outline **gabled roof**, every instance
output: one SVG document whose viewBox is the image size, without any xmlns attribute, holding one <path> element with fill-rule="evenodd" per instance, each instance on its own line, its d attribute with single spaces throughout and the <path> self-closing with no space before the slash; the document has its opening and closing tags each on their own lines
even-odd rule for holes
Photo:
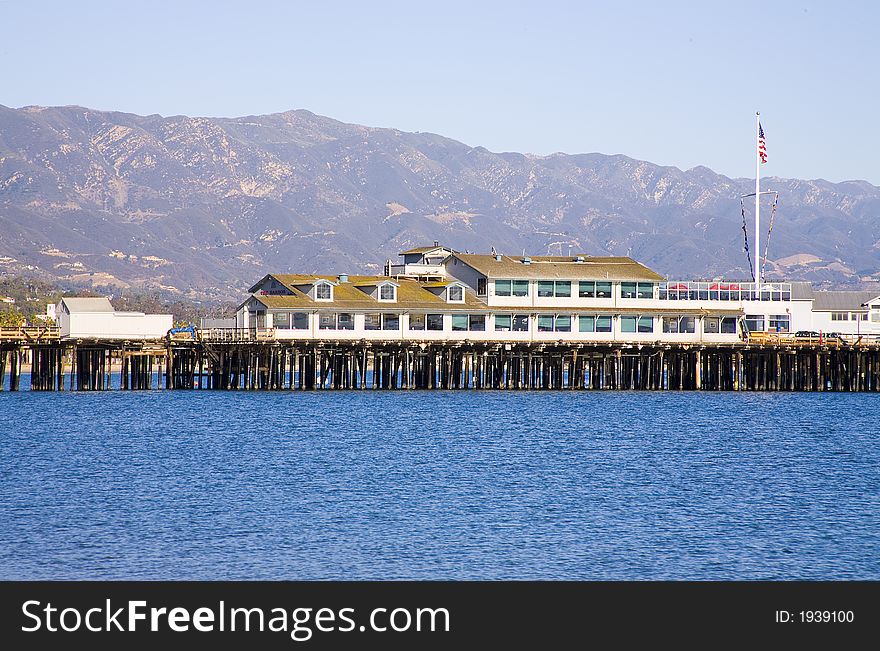
<svg viewBox="0 0 880 651">
<path fill-rule="evenodd" d="M 356 287 L 376 287 L 374 286 L 389 284 L 394 286 L 399 287 L 399 283 L 389 278 L 379 278 L 371 280 L 351 282 Z"/>
<path fill-rule="evenodd" d="M 480 254 L 455 254 L 449 264 L 454 266 L 458 262 L 466 264 L 485 276 L 492 278 L 526 278 L 586 280 L 629 280 L 662 281 L 664 277 L 632 259 L 628 257 L 571 256 L 531 256 L 529 264 L 522 263 L 522 257 L 484 255 Z M 577 257 L 584 258 L 581 262 L 576 261 Z"/>
<path fill-rule="evenodd" d="M 432 281 L 420 283 L 423 287 L 431 289 L 441 288 L 445 288 L 451 285 L 456 285 L 466 287 L 465 283 L 457 280 L 449 280 L 445 281 Z"/>
<path fill-rule="evenodd" d="M 400 252 L 399 255 L 425 254 L 430 252 L 439 250 L 452 252 L 453 253 L 458 253 L 450 247 L 439 245 L 435 246 L 428 246 L 416 247 L 406 251 Z"/>
<path fill-rule="evenodd" d="M 810 282 L 806 281 L 796 281 L 790 282 L 791 288 L 791 298 L 794 300 L 808 300 L 814 298 L 814 291 Z"/>
<path fill-rule="evenodd" d="M 108 298 L 104 297 L 64 297 L 61 299 L 70 313 L 106 313 L 115 311 Z"/>
<path fill-rule="evenodd" d="M 473 293 L 465 291 L 465 303 L 448 304 L 445 299 L 437 295 L 415 280 L 402 278 L 396 281 L 384 276 L 350 276 L 351 282 L 335 284 L 332 301 L 315 301 L 306 294 L 291 287 L 292 295 L 267 295 L 253 294 L 245 302 L 252 298 L 271 309 L 345 309 L 358 310 L 419 309 L 448 308 L 454 305 L 456 309 L 481 308 L 486 306 L 485 302 L 477 298 Z M 357 287 L 367 284 L 380 284 L 384 282 L 391 282 L 397 286 L 397 300 L 393 303 L 378 300 Z M 304 284 L 302 278 L 314 279 L 319 278 L 332 279 L 336 276 L 296 276 L 293 282 Z M 279 282 L 290 281 L 290 275 L 273 275 Z"/>
<path fill-rule="evenodd" d="M 868 309 L 862 305 L 878 298 L 876 291 L 814 291 L 813 298 L 813 311 L 865 311 Z"/>
</svg>

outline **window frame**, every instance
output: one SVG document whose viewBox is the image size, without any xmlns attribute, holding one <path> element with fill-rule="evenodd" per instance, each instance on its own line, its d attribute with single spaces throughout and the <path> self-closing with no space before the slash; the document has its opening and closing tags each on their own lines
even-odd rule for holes
<svg viewBox="0 0 880 651">
<path fill-rule="evenodd" d="M 381 283 L 378 288 L 377 299 L 381 302 L 397 302 L 397 286 L 392 283 Z M 391 298 L 383 297 L 383 291 L 388 290 L 386 289 L 390 289 L 391 293 Z"/>
<path fill-rule="evenodd" d="M 447 303 L 465 303 L 465 290 L 463 286 L 459 284 L 452 284 L 447 287 Z M 460 298 L 457 299 L 452 297 L 453 290 L 457 290 L 460 294 Z"/>
<path fill-rule="evenodd" d="M 314 291 L 315 301 L 328 302 L 333 302 L 333 284 L 325 280 L 314 283 Z M 329 295 L 326 297 L 321 296 L 321 292 L 326 288 Z"/>
</svg>

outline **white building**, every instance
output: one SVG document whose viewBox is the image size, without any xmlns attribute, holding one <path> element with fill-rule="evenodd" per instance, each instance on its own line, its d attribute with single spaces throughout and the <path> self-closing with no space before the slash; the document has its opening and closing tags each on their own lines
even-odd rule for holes
<svg viewBox="0 0 880 651">
<path fill-rule="evenodd" d="M 64 297 L 57 305 L 55 312 L 61 339 L 158 339 L 164 337 L 173 326 L 173 316 L 169 314 L 146 314 L 139 312 L 117 312 L 107 298 L 72 298 Z"/>
<path fill-rule="evenodd" d="M 812 310 L 812 330 L 824 333 L 835 333 L 858 336 L 880 334 L 880 295 L 875 291 L 864 292 L 856 291 L 816 291 L 814 295 Z"/>
<path fill-rule="evenodd" d="M 564 256 L 519 256 L 462 254 L 436 244 L 402 252 L 403 265 L 386 264 L 387 276 L 269 274 L 249 289 L 250 295 L 237 310 L 235 326 L 247 329 L 273 329 L 276 339 L 408 340 L 574 342 L 689 343 L 736 342 L 758 332 L 789 336 L 802 331 L 880 336 L 880 298 L 869 292 L 815 292 L 809 282 L 767 282 L 758 287 L 755 283 L 730 281 L 671 281 L 628 257 Z"/>
</svg>

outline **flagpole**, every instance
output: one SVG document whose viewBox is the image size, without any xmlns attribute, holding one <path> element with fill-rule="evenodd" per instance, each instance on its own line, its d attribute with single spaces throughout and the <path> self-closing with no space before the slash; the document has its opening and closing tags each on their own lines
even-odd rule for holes
<svg viewBox="0 0 880 651">
<path fill-rule="evenodd" d="M 759 211 L 760 191 L 760 170 L 761 160 L 759 148 L 760 126 L 760 113 L 756 111 L 756 141 L 755 145 L 756 165 L 755 198 L 755 244 L 754 277 L 758 294 L 758 298 L 760 298 L 761 284 L 760 255 L 760 215 Z"/>
</svg>

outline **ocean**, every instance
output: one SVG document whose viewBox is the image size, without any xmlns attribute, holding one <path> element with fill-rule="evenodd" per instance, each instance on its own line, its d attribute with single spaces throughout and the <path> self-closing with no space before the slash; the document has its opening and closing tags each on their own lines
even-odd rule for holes
<svg viewBox="0 0 880 651">
<path fill-rule="evenodd" d="M 0 393 L 0 579 L 880 579 L 880 432 L 872 394 L 637 392 L 467 391 L 234 392 L 170 391 L 83 393 Z"/>
</svg>

